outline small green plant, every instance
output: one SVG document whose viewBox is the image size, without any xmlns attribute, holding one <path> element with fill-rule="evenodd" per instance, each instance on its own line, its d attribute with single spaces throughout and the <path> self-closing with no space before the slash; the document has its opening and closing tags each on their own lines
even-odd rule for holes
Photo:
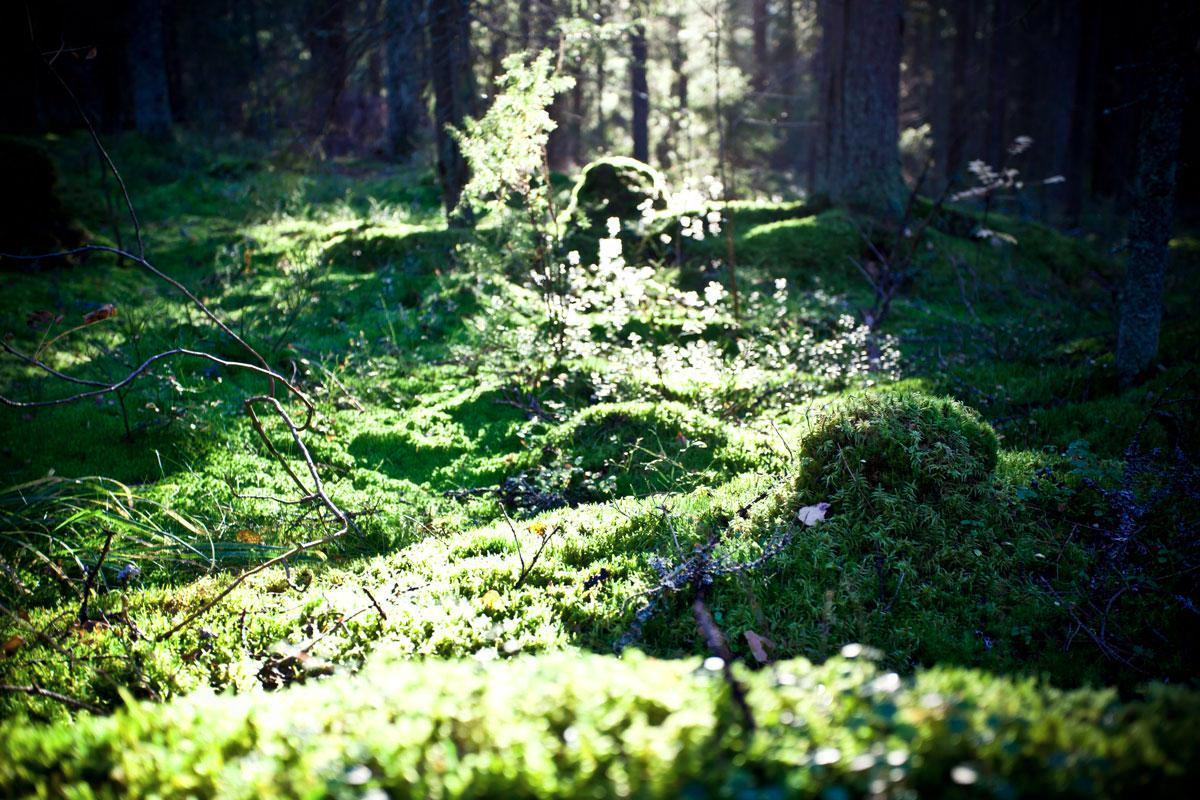
<svg viewBox="0 0 1200 800">
<path fill-rule="evenodd" d="M 550 132 L 556 127 L 547 110 L 556 94 L 573 86 L 573 78 L 555 75 L 551 52 L 546 49 L 530 62 L 524 53 L 509 56 L 503 63 L 505 71 L 498 79 L 498 91 L 488 111 L 479 120 L 468 120 L 462 130 L 453 132 L 471 169 L 471 178 L 464 189 L 462 204 L 477 203 L 501 219 L 500 224 L 509 234 L 511 243 L 521 252 L 528 251 L 530 263 L 535 267 L 543 267 L 556 250 L 560 238 L 546 161 L 546 147 Z"/>
</svg>

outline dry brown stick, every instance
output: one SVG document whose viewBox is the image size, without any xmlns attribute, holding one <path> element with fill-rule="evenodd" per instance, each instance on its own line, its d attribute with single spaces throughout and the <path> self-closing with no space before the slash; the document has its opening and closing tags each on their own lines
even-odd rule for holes
<svg viewBox="0 0 1200 800">
<path fill-rule="evenodd" d="M 743 722 L 748 732 L 755 731 L 756 722 L 748 702 L 745 688 L 732 672 L 733 655 L 721 631 L 706 604 L 707 586 L 702 583 L 697 589 L 692 606 L 693 616 L 710 652 L 721 659 L 722 664 L 721 668 L 724 679 L 729 687 L 732 698 L 743 718 Z"/>
<path fill-rule="evenodd" d="M 98 559 L 94 567 L 87 572 L 79 611 L 77 616 L 79 624 L 84 624 L 89 621 L 88 606 L 91 592 L 94 586 L 96 575 L 101 571 L 104 561 L 108 554 L 116 531 L 111 529 L 107 531 L 106 538 Z"/>
<path fill-rule="evenodd" d="M 379 602 L 369 588 L 368 589 L 366 586 L 362 587 L 364 592 L 375 608 L 383 622 L 387 622 L 387 615 Z"/>
</svg>

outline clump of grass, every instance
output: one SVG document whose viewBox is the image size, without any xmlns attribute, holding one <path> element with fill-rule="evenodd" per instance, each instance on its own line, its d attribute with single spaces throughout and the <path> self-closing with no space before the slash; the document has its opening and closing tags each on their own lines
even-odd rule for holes
<svg viewBox="0 0 1200 800">
<path fill-rule="evenodd" d="M 0 552 L 9 573 L 2 596 L 18 595 L 26 605 L 33 600 L 44 602 L 62 597 L 64 593 L 81 597 L 86 588 L 97 592 L 138 580 L 185 579 L 212 570 L 256 562 L 274 548 L 234 535 L 226 538 L 198 521 L 113 479 L 100 477 L 66 478 L 51 476 L 0 490 Z"/>
</svg>

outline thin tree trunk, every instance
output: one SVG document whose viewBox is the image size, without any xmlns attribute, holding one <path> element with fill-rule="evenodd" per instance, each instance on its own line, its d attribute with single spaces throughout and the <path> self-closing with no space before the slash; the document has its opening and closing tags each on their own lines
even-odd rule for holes
<svg viewBox="0 0 1200 800">
<path fill-rule="evenodd" d="M 1007 130 L 1008 69 L 1010 32 L 1013 22 L 1009 0 L 993 0 L 990 29 L 990 47 L 987 89 L 987 128 L 985 140 L 985 160 L 991 165 L 998 168 L 1003 162 L 1008 144 Z"/>
<path fill-rule="evenodd" d="M 766 90 L 769 83 L 768 74 L 770 63 L 768 37 L 769 23 L 768 0 L 753 0 L 751 18 L 752 48 L 752 60 L 753 58 L 751 85 L 755 91 L 760 93 Z"/>
<path fill-rule="evenodd" d="M 405 158 L 412 154 L 416 146 L 421 120 L 420 94 L 424 76 L 422 66 L 423 60 L 422 2 L 418 0 L 386 0 L 385 16 L 387 69 L 386 76 L 388 101 L 387 112 L 387 145 L 392 158 Z"/>
<path fill-rule="evenodd" d="M 1157 62 L 1148 88 L 1150 107 L 1144 112 L 1139 133 L 1135 198 L 1129 234 L 1129 253 L 1121 296 L 1117 352 L 1117 368 L 1121 384 L 1127 386 L 1136 381 L 1150 366 L 1157 353 L 1162 309 L 1163 287 L 1168 258 L 1168 244 L 1172 229 L 1176 178 L 1178 167 L 1185 92 L 1185 59 L 1194 66 L 1194 56 L 1178 45 L 1179 31 L 1171 29 L 1178 6 L 1167 0 L 1153 36 L 1154 47 L 1148 57 Z"/>
<path fill-rule="evenodd" d="M 679 145 L 678 139 L 681 129 L 681 123 L 688 106 L 688 78 L 685 70 L 686 56 L 681 38 L 682 26 L 682 17 L 677 11 L 667 17 L 668 49 L 672 78 L 672 97 L 675 105 L 670 111 L 665 132 L 656 147 L 656 154 L 659 165 L 664 169 L 669 168 L 675 160 Z"/>
<path fill-rule="evenodd" d="M 647 75 L 647 66 L 648 50 L 644 25 L 639 19 L 630 29 L 630 48 L 631 56 L 630 67 L 632 119 L 631 132 L 633 143 L 633 157 L 644 162 L 649 161 L 649 137 L 648 130 L 649 108 L 649 93 Z"/>
<path fill-rule="evenodd" d="M 447 216 L 453 222 L 465 221 L 455 211 L 468 178 L 468 167 L 457 144 L 448 131 L 448 127 L 459 127 L 471 112 L 474 93 L 469 40 L 468 0 L 431 0 L 428 9 L 430 72 L 433 85 L 437 149 L 437 169 Z"/>
<path fill-rule="evenodd" d="M 1042 78 L 1046 100 L 1043 108 L 1045 131 L 1041 145 L 1046 161 L 1044 169 L 1045 175 L 1065 176 L 1070 170 L 1073 121 L 1076 115 L 1076 102 L 1078 95 L 1078 74 L 1082 28 L 1080 0 L 1061 0 L 1054 4 L 1051 21 L 1046 74 Z M 1067 190 L 1063 183 L 1048 186 L 1041 194 L 1041 210 L 1044 218 L 1060 221 L 1067 199 Z"/>
<path fill-rule="evenodd" d="M 1095 149 L 1095 131 L 1097 84 L 1099 66 L 1100 14 L 1092 14 L 1085 18 L 1076 89 L 1075 112 L 1072 117 L 1071 140 L 1065 186 L 1064 223 L 1075 227 L 1080 223 L 1085 196 L 1091 195 L 1091 164 Z"/>
<path fill-rule="evenodd" d="M 975 22 L 975 0 L 950 0 L 954 27 L 950 94 L 951 102 L 946 133 L 946 158 L 943 177 L 949 183 L 968 160 L 966 150 L 973 126 L 972 111 L 970 102 L 974 95 L 970 80 L 970 61 L 974 44 Z"/>
<path fill-rule="evenodd" d="M 134 122 L 137 131 L 148 136 L 163 137 L 170 133 L 171 115 L 164 46 L 163 5 L 159 0 L 130 0 L 128 26 L 129 38 L 127 54 Z"/>
<path fill-rule="evenodd" d="M 335 120 L 337 105 L 344 90 L 349 69 L 345 21 L 345 0 L 309 0 L 306 36 L 310 58 L 309 78 L 312 86 L 311 106 L 308 110 L 308 133 L 318 147 Z"/>
<path fill-rule="evenodd" d="M 795 12 L 795 0 L 783 0 L 783 17 L 773 57 L 773 68 L 774 82 L 780 95 L 781 116 L 786 124 L 782 138 L 772 157 L 772 164 L 778 168 L 799 168 L 801 161 L 799 155 L 801 151 L 801 125 L 805 122 L 799 95 L 800 71 Z"/>
</svg>

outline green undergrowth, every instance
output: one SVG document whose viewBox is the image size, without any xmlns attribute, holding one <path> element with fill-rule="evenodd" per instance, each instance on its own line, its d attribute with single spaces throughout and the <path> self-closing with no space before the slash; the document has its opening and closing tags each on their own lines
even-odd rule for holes
<svg viewBox="0 0 1200 800">
<path fill-rule="evenodd" d="M 163 707 L 135 706 L 113 716 L 43 730 L 11 725 L 0 728 L 0 780 L 7 793 L 86 797 L 315 797 L 319 796 L 466 797 L 756 796 L 839 797 L 910 793 L 923 796 L 1185 797 L 1195 779 L 1200 701 L 1195 693 L 1163 688 L 1122 704 L 1108 691 L 1059 692 L 1032 681 L 1009 681 L 971 670 L 934 669 L 903 679 L 864 660 L 835 658 L 817 667 L 804 660 L 782 662 L 755 674 L 737 669 L 756 728 L 750 731 L 721 674 L 696 663 L 567 654 L 488 664 L 458 661 L 417 664 L 378 661 L 358 677 L 252 698 L 216 697 L 203 693 Z"/>
<path fill-rule="evenodd" d="M 149 695 L 174 696 L 206 685 L 247 691 L 306 678 L 330 669 L 353 671 L 375 649 L 411 657 L 505 657 L 572 646 L 606 653 L 627 643 L 656 655 L 677 656 L 699 652 L 687 593 L 670 591 L 656 598 L 661 572 L 682 564 L 699 545 L 719 535 L 714 557 L 729 565 L 750 563 L 770 551 L 763 569 L 730 572 L 714 579 L 709 604 L 738 656 L 750 657 L 746 632 L 769 639 L 774 656 L 817 658 L 849 641 L 869 641 L 883 650 L 885 662 L 898 669 L 942 663 L 977 665 L 1000 671 L 1048 675 L 1064 686 L 1111 676 L 1101 658 L 1061 650 L 1060 633 L 1069 623 L 1058 597 L 1086 597 L 1087 550 L 1057 537 L 1019 498 L 1031 467 L 1012 463 L 1003 478 L 997 472 L 996 441 L 989 427 L 956 402 L 909 394 L 882 394 L 826 409 L 799 445 L 797 472 L 789 477 L 751 475 L 709 488 L 589 505 L 455 533 L 433 519 L 421 539 L 388 555 L 347 560 L 333 551 L 298 565 L 299 577 L 279 567 L 250 578 L 193 627 L 162 643 L 152 639 L 212 598 L 227 578 L 205 578 L 182 587 L 109 592 L 96 600 L 92 611 L 110 622 L 71 632 L 110 665 L 83 663 L 66 673 L 42 641 L 31 639 L 7 670 L 10 677 L 113 700 L 112 673 Z M 597 407 L 563 437 L 596 429 L 595 420 L 627 419 L 643 409 Z M 796 517 L 801 506 L 828 503 L 825 521 L 808 528 Z M 34 628 L 70 614 L 73 603 L 33 611 Z M 1186 662 L 1165 654 L 1158 668 L 1186 671 Z M 39 715 L 61 711 L 51 701 L 33 701 Z M 112 619 L 131 620 L 140 638 Z M 1125 630 L 1126 619 L 1113 617 L 1113 632 Z"/>
<path fill-rule="evenodd" d="M 444 226 L 430 171 L 354 160 L 302 165 L 244 143 L 217 153 L 188 138 L 164 145 L 119 136 L 112 149 L 140 206 L 151 260 L 190 287 L 314 401 L 317 413 L 305 440 L 331 497 L 355 514 L 359 532 L 250 577 L 192 625 L 160 643 L 156 638 L 216 596 L 239 569 L 327 532 L 244 415 L 243 399 L 268 389 L 262 378 L 183 357 L 166 362 L 120 396 L 49 409 L 0 409 L 0 568 L 20 581 L 0 584 L 0 685 L 40 687 L 111 710 L 145 698 L 179 701 L 67 727 L 5 728 L 5 784 L 56 793 L 91 782 L 97 794 L 359 794 L 372 786 L 423 795 L 761 793 L 859 795 L 876 779 L 941 792 L 955 766 L 994 794 L 1174 791 L 1187 755 L 1163 746 L 1195 724 L 1192 694 L 1155 688 L 1147 705 L 1118 706 L 1110 693 L 1064 695 L 1042 686 L 1110 685 L 1128 698 L 1147 680 L 1191 681 L 1200 637 L 1191 609 L 1196 447 L 1193 239 L 1175 241 L 1159 367 L 1150 381 L 1122 390 L 1115 379 L 1112 286 L 1118 267 L 1091 244 L 1027 222 L 979 215 L 951 208 L 934 221 L 875 340 L 895 363 L 870 369 L 862 314 L 873 298 L 862 273 L 887 237 L 868 221 L 801 202 L 731 202 L 722 232 L 680 239 L 681 214 L 663 210 L 623 228 L 624 258 L 642 267 L 649 301 L 607 331 L 608 294 L 581 315 L 586 345 L 560 355 L 525 254 L 513 252 L 491 219 L 476 236 Z M 0 270 L 0 320 L 12 346 L 30 351 L 109 302 L 118 314 L 66 336 L 42 353 L 50 365 L 87 379 L 112 379 L 153 352 L 182 346 L 248 359 L 182 298 L 131 265 L 99 253 L 70 268 Z M 883 674 L 860 662 L 814 668 L 797 661 L 747 677 L 769 735 L 742 736 L 725 687 L 686 661 L 613 660 L 614 648 L 672 660 L 703 655 L 690 582 L 670 583 L 704 556 L 707 605 L 737 659 L 823 659 L 850 641 L 879 648 L 879 668 L 918 676 L 888 701 L 863 688 Z M 89 142 L 71 137 L 39 143 L 59 161 L 63 202 L 98 243 L 118 237 L 96 188 Z M 69 707 L 47 696 L 3 692 L 0 714 L 32 724 L 67 716 Z M 3 361 L 0 392 L 29 400 L 62 396 L 31 368 Z M 268 420 L 265 433 L 294 468 L 301 464 L 284 426 Z M 216 713 L 228 720 L 185 752 L 172 747 Z M 526 768 L 503 772 L 500 742 L 527 746 Z M 272 691 L 294 683 L 295 711 L 271 718 Z M 80 596 L 112 530 L 117 530 L 82 614 Z M 733 289 L 725 233 L 737 259 L 738 314 L 723 297 Z M 941 691 L 960 700 L 927 706 L 922 698 Z M 815 765 L 814 751 L 832 746 L 839 758 Z M 503 690 L 545 684 L 544 696 Z M 487 696 L 486 716 L 463 711 Z M 880 767 L 897 748 L 906 760 Z"/>
</svg>

